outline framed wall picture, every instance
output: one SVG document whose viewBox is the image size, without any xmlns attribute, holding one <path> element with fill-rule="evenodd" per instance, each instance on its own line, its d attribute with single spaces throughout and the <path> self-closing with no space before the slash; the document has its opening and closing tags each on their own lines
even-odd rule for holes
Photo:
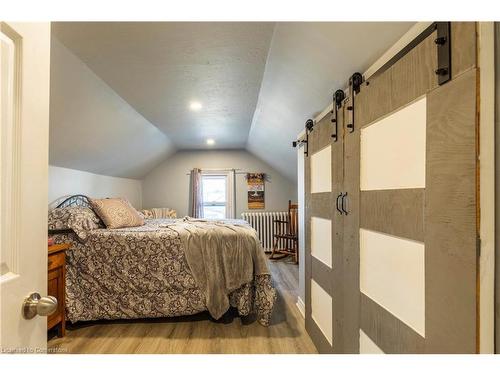
<svg viewBox="0 0 500 375">
<path fill-rule="evenodd" d="M 265 198 L 264 185 L 265 173 L 247 173 L 248 197 L 248 209 L 265 209 Z"/>
</svg>

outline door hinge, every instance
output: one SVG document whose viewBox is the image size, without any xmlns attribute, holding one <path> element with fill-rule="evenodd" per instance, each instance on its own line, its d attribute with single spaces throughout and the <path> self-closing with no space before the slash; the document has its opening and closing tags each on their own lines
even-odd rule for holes
<svg viewBox="0 0 500 375">
<path fill-rule="evenodd" d="M 482 238 L 478 237 L 476 239 L 476 250 L 477 258 L 480 258 L 481 254 L 481 239 Z"/>
</svg>

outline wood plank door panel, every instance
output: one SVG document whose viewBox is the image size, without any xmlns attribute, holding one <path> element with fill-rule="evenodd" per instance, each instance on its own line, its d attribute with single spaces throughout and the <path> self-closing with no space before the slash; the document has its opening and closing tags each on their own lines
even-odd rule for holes
<svg viewBox="0 0 500 375">
<path fill-rule="evenodd" d="M 333 317 L 334 344 L 333 349 L 334 353 L 340 354 L 344 353 L 344 333 L 343 329 L 345 325 L 344 306 L 344 299 L 343 274 L 344 270 L 343 263 L 344 256 L 343 251 L 344 232 L 343 223 L 344 218 L 337 209 L 337 196 L 344 191 L 344 145 L 345 129 L 344 125 L 345 119 L 345 105 L 343 104 L 337 111 L 337 141 L 332 144 L 332 169 L 331 173 L 332 179 L 332 189 L 335 207 L 332 213 L 332 234 L 333 242 L 332 250 L 333 268 L 332 272 L 333 282 L 332 309 Z"/>
<path fill-rule="evenodd" d="M 344 124 L 345 131 L 344 142 L 344 177 L 343 186 L 346 196 L 345 195 L 346 210 L 348 214 L 343 216 L 343 264 L 342 262 L 343 274 L 342 283 L 344 294 L 344 325 L 343 329 L 344 337 L 344 353 L 359 353 L 359 307 L 360 299 L 359 276 L 359 220 L 360 198 L 360 130 L 356 126 L 356 122 L 354 122 L 354 131 L 350 132 L 347 128 L 347 124 L 352 122 L 352 116 L 347 115 L 349 111 L 347 108 L 353 106 L 353 101 L 352 97 L 348 97 L 346 101 L 345 119 Z"/>
<path fill-rule="evenodd" d="M 305 161 L 306 211 L 306 328 L 317 348 L 320 353 L 342 353 L 342 301 L 341 277 L 342 249 L 342 221 L 336 209 L 336 197 L 341 192 L 343 175 L 343 153 L 342 130 L 343 112 L 342 107 L 338 113 L 338 135 L 336 143 L 332 137 L 333 128 L 331 120 L 331 116 L 327 116 L 316 124 L 309 136 L 309 156 Z M 311 180 L 316 178 L 312 173 L 319 173 L 329 176 L 329 191 L 316 192 L 311 185 Z M 322 152 L 327 152 L 330 147 L 329 160 L 329 170 L 315 170 L 315 158 Z M 318 253 L 314 247 L 320 242 L 326 243 L 330 241 L 328 257 Z M 320 225 L 329 226 L 330 236 L 320 236 L 317 232 Z M 328 306 L 324 305 L 325 301 L 316 301 L 317 297 L 328 301 Z M 320 308 L 326 311 L 313 311 Z M 322 312 L 327 312 L 321 318 Z M 328 337 L 330 331 L 332 336 Z"/>
<path fill-rule="evenodd" d="M 437 31 L 434 32 L 413 49 L 400 59 L 392 68 L 388 75 L 391 82 L 390 91 L 390 109 L 386 114 L 396 110 L 406 105 L 430 91 L 438 86 L 438 80 L 435 71 L 438 65 L 436 44 L 434 42 L 437 37 Z"/>
<path fill-rule="evenodd" d="M 475 68 L 456 78 L 447 84 L 428 94 L 427 127 L 427 155 L 424 231 L 426 250 L 426 353 L 474 353 L 476 349 L 476 271 L 477 262 L 476 195 L 476 88 L 477 74 Z"/>
<path fill-rule="evenodd" d="M 452 26 L 452 30 L 460 30 L 461 40 L 453 35 L 452 60 L 457 62 L 457 71 L 452 70 L 452 80 L 439 87 L 433 70 L 438 66 L 433 33 L 387 70 L 363 85 L 356 99 L 355 114 L 357 124 L 362 126 L 359 172 L 362 182 L 366 178 L 377 179 L 377 173 L 366 174 L 366 168 L 381 168 L 379 176 L 391 175 L 390 180 L 365 183 L 360 192 L 359 222 L 358 233 L 365 233 L 358 244 L 344 241 L 344 252 L 349 253 L 359 251 L 360 265 L 357 274 L 360 284 L 360 330 L 384 353 L 474 353 L 476 349 L 476 236 L 476 72 L 470 56 L 475 54 L 474 29 L 466 24 Z M 357 167 L 349 158 L 350 149 L 356 150 L 355 145 L 350 146 L 346 137 L 345 190 L 356 189 L 348 184 L 353 178 L 349 167 Z M 387 157 L 388 164 L 378 166 L 365 158 L 378 147 Z M 375 93 L 388 93 L 388 105 Z M 388 255 L 392 265 L 376 261 Z M 347 225 L 344 235 L 353 230 Z"/>
<path fill-rule="evenodd" d="M 325 264 L 312 255 L 315 251 L 313 235 L 313 225 L 319 221 L 330 220 L 332 213 L 332 196 L 331 187 L 326 191 L 318 192 L 313 183 L 313 179 L 318 179 L 320 171 L 316 170 L 318 166 L 314 164 L 319 152 L 329 145 L 331 138 L 328 132 L 331 127 L 328 118 L 326 118 L 315 125 L 308 138 L 308 156 L 305 161 L 305 185 L 306 201 L 305 222 L 306 236 L 305 267 L 306 275 L 305 292 L 306 314 L 305 321 L 306 329 L 320 353 L 332 353 L 332 337 L 327 338 L 327 331 L 333 332 L 333 328 L 321 327 L 321 323 L 326 326 L 329 322 L 324 322 L 324 315 L 317 311 L 323 301 L 317 301 L 318 298 L 324 299 L 332 294 L 331 269 Z M 323 294 L 318 297 L 318 291 Z M 325 310 L 329 306 L 323 306 Z"/>
<path fill-rule="evenodd" d="M 451 35 L 452 41 L 451 45 L 452 51 L 451 58 L 452 56 L 452 77 L 455 78 L 472 68 L 477 67 L 476 63 L 477 57 L 476 41 L 477 39 L 477 31 L 476 22 L 451 22 Z"/>
</svg>

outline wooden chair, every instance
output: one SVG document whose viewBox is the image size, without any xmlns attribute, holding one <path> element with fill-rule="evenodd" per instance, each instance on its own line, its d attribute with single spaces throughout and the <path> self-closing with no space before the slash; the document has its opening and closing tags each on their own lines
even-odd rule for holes
<svg viewBox="0 0 500 375">
<path fill-rule="evenodd" d="M 293 204 L 289 200 L 288 211 L 288 220 L 274 220 L 275 225 L 277 226 L 277 232 L 274 236 L 273 248 L 270 259 L 275 260 L 281 259 L 288 256 L 293 256 L 295 264 L 298 264 L 298 204 Z M 279 245 L 284 245 L 284 248 L 279 248 Z"/>
</svg>

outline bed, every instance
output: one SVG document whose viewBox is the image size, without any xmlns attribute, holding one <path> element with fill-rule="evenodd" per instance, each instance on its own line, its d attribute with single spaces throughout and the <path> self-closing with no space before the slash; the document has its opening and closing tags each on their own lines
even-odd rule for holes
<svg viewBox="0 0 500 375">
<path fill-rule="evenodd" d="M 265 326 L 269 325 L 276 297 L 265 255 L 254 230 L 242 220 L 211 221 L 187 218 L 179 219 L 144 219 L 144 225 L 130 228 L 108 229 L 97 222 L 91 206 L 85 196 L 72 196 L 49 213 L 49 232 L 56 243 L 70 242 L 72 248 L 67 252 L 66 275 L 66 316 L 70 322 L 99 320 L 170 317 L 196 314 L 206 310 L 217 320 L 232 306 L 243 316 L 254 314 L 259 323 Z"/>
</svg>

